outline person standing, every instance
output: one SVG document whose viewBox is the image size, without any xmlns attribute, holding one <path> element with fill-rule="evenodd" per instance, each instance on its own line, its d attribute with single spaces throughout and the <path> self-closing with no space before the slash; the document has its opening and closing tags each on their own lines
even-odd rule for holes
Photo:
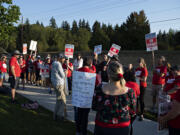
<svg viewBox="0 0 180 135">
<path fill-rule="evenodd" d="M 165 80 L 167 72 L 167 68 L 165 64 L 166 60 L 165 62 L 165 58 L 166 57 L 162 56 L 158 59 L 158 66 L 154 69 L 153 73 L 152 84 L 152 96 L 153 96 L 152 100 L 153 104 L 152 109 L 153 112 L 156 112 L 156 101 L 159 95 L 159 91 L 160 93 L 163 89 L 164 84 L 165 86 Z"/>
<path fill-rule="evenodd" d="M 80 54 L 78 54 L 76 59 L 75 59 L 73 64 L 74 68 L 75 72 L 76 71 L 83 66 L 83 59 L 82 59 Z"/>
<path fill-rule="evenodd" d="M 11 91 L 11 99 L 12 97 L 11 101 L 12 103 L 16 103 L 15 96 L 16 90 L 18 85 L 19 79 L 21 72 L 20 66 L 18 62 L 18 60 L 20 53 L 18 50 L 15 50 L 12 57 L 11 58 L 9 62 L 9 66 L 10 68 L 9 72 L 9 76 Z"/>
<path fill-rule="evenodd" d="M 66 75 L 68 83 L 68 87 L 70 93 L 72 89 L 72 76 L 73 68 L 73 64 L 70 62 L 68 56 L 67 58 L 66 56 L 65 61 L 62 66 L 65 71 L 67 70 L 67 74 Z"/>
<path fill-rule="evenodd" d="M 20 78 L 22 79 L 23 89 L 24 91 L 25 87 L 26 73 L 26 62 L 23 56 L 24 55 L 20 56 L 19 62 L 21 70 L 21 74 Z"/>
<path fill-rule="evenodd" d="M 53 117 L 54 120 L 61 119 L 59 120 L 64 120 L 64 119 L 66 115 L 64 109 L 65 111 L 66 104 L 66 100 L 65 89 L 64 91 L 65 87 L 65 74 L 63 69 L 62 66 L 61 62 L 60 62 L 62 57 L 61 56 L 60 54 L 58 60 L 53 62 L 51 72 L 51 78 L 52 86 L 54 87 L 56 94 L 56 103 L 54 112 Z"/>
<path fill-rule="evenodd" d="M 76 135 L 87 135 L 87 131 L 88 119 L 89 111 L 90 113 L 90 108 L 87 108 L 75 107 L 75 113 L 76 117 L 75 115 L 76 119 L 75 117 L 76 127 Z M 80 72 L 96 73 L 91 69 L 92 62 L 92 59 L 91 58 L 87 58 L 87 56 L 84 60 L 83 67 L 78 70 Z"/>
<path fill-rule="evenodd" d="M 115 61 L 109 64 L 108 69 L 108 74 L 110 81 L 111 82 L 107 84 L 96 89 L 94 95 L 92 109 L 96 111 L 95 126 L 94 134 L 97 135 L 129 135 L 129 131 L 130 123 L 131 123 L 130 118 L 134 116 L 136 113 L 135 114 L 136 106 L 136 100 L 134 91 L 126 86 L 126 81 L 124 80 L 123 73 L 123 68 L 122 66 L 119 62 Z"/>
<path fill-rule="evenodd" d="M 7 72 L 7 66 L 6 61 L 7 63 L 7 58 L 4 54 L 1 58 L 0 65 L 0 86 L 1 88 L 3 84 L 3 80 L 5 79 L 5 76 Z"/>
<path fill-rule="evenodd" d="M 171 104 L 171 108 L 170 109 L 166 115 L 162 116 L 159 117 L 159 122 L 160 126 L 164 126 L 164 125 L 168 124 L 169 131 L 169 135 L 180 135 L 180 66 L 175 66 L 173 69 L 175 73 L 175 79 L 173 83 L 173 87 L 169 90 L 168 89 L 168 94 L 172 94 L 175 96 L 171 96 L 172 100 Z"/>
<path fill-rule="evenodd" d="M 96 73 L 100 72 L 99 71 L 99 67 L 100 61 L 98 59 L 98 54 L 94 53 L 94 56 L 92 65 L 96 66 L 95 67 L 94 69 L 96 69 Z"/>
<path fill-rule="evenodd" d="M 145 103 L 144 102 L 144 98 L 147 85 L 147 82 L 146 81 L 148 76 L 148 72 L 144 58 L 139 58 L 138 63 L 139 61 L 139 66 L 136 70 L 135 72 L 136 78 L 138 78 L 140 86 L 140 96 L 138 98 L 137 107 L 140 103 L 140 114 L 139 121 L 142 121 L 144 118 L 143 114 L 144 114 Z"/>
</svg>

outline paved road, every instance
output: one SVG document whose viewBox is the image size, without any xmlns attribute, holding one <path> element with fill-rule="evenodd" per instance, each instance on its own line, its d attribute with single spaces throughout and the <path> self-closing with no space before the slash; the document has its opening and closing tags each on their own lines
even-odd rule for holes
<svg viewBox="0 0 180 135">
<path fill-rule="evenodd" d="M 48 94 L 48 92 L 47 88 L 42 87 L 30 86 L 26 86 L 26 89 L 24 90 L 17 90 L 18 93 L 27 98 L 34 101 L 38 101 L 39 104 L 47 109 L 51 111 L 54 111 L 55 101 L 55 94 L 51 95 Z M 167 132 L 163 133 L 158 133 L 157 130 L 157 123 L 153 121 L 145 119 L 143 122 L 140 122 L 136 120 L 135 121 L 133 125 L 134 127 L 134 135 L 167 135 Z M 71 104 L 71 98 L 69 95 L 67 98 L 67 104 L 68 120 L 73 121 L 74 116 L 74 112 L 73 108 Z M 94 129 L 94 124 L 95 112 L 93 111 L 91 111 L 89 115 L 88 131 L 89 129 L 92 133 Z"/>
</svg>

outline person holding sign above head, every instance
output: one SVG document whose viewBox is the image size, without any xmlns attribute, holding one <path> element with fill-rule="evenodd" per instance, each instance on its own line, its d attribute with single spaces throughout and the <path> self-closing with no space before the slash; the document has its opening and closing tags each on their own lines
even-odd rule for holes
<svg viewBox="0 0 180 135">
<path fill-rule="evenodd" d="M 60 54 L 57 61 L 54 61 L 52 65 L 51 76 L 51 80 L 53 88 L 54 87 L 56 94 L 56 103 L 53 117 L 55 121 L 59 119 L 63 121 L 66 116 L 66 114 L 64 110 L 65 110 L 66 104 L 66 97 L 64 87 L 65 83 L 64 79 L 65 81 L 65 74 L 61 63 L 62 55 Z"/>
<path fill-rule="evenodd" d="M 116 61 L 117 62 L 111 62 L 108 66 L 108 74 L 110 81 L 111 82 L 107 84 L 102 87 L 102 86 L 96 88 L 94 95 L 92 108 L 96 111 L 95 127 L 94 134 L 97 135 L 129 135 L 129 129 L 131 117 L 134 117 L 136 108 L 136 101 L 135 94 L 133 90 L 133 89 L 126 87 L 126 82 L 123 76 L 123 67 L 120 63 Z"/>
<path fill-rule="evenodd" d="M 168 92 L 168 94 L 174 94 L 173 98 L 172 96 L 171 108 L 166 115 L 162 116 L 159 117 L 159 122 L 160 126 L 163 126 L 167 124 L 165 123 L 168 123 L 169 133 L 169 135 L 180 135 L 180 66 L 175 66 L 173 69 L 175 73 L 176 76 L 174 82 L 173 81 L 173 86 Z"/>
<path fill-rule="evenodd" d="M 83 59 L 82 59 L 80 54 L 78 54 L 76 59 L 75 59 L 73 64 L 74 68 L 75 72 L 76 71 L 83 66 Z"/>
<path fill-rule="evenodd" d="M 158 60 L 158 66 L 154 69 L 153 73 L 152 84 L 152 96 L 153 96 L 152 100 L 153 104 L 152 109 L 153 112 L 156 112 L 156 106 L 155 108 L 157 98 L 158 98 L 160 92 L 162 92 L 163 87 L 165 84 L 165 79 L 167 72 L 166 61 L 164 56 L 161 56 Z"/>
<path fill-rule="evenodd" d="M 148 72 L 144 58 L 139 58 L 138 63 L 139 63 L 139 67 L 137 68 L 135 73 L 136 77 L 137 78 L 138 78 L 140 86 L 140 95 L 138 99 L 137 105 L 140 104 L 140 115 L 139 119 L 141 122 L 144 118 L 143 115 L 145 106 L 144 99 L 146 89 L 147 85 L 146 79 L 147 81 Z"/>
</svg>

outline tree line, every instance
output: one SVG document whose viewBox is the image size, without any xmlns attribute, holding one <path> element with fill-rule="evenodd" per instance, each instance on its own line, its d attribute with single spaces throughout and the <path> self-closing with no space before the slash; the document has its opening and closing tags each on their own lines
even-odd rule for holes
<svg viewBox="0 0 180 135">
<path fill-rule="evenodd" d="M 125 22 L 120 25 L 116 24 L 114 27 L 110 24 L 106 24 L 95 21 L 92 27 L 90 27 L 89 22 L 84 19 L 80 19 L 79 21 L 74 20 L 71 25 L 66 21 L 62 22 L 59 28 L 54 17 L 51 18 L 48 26 L 44 26 L 43 24 L 38 21 L 34 24 L 30 24 L 28 19 L 26 19 L 25 23 L 15 26 L 13 25 L 19 18 L 20 13 L 18 8 L 16 5 L 14 11 L 5 13 L 3 16 L 12 16 L 8 13 L 12 13 L 16 18 L 7 18 L 6 21 L 10 19 L 10 23 L 3 23 L 7 25 L 1 25 L 2 28 L 7 29 L 4 31 L 0 30 L 0 46 L 10 52 L 17 48 L 22 48 L 22 44 L 26 42 L 29 46 L 31 40 L 38 41 L 38 52 L 56 51 L 60 51 L 64 50 L 64 44 L 75 44 L 75 50 L 80 51 L 88 51 L 93 50 L 95 45 L 102 44 L 104 50 L 109 50 L 113 42 L 114 43 L 120 45 L 123 50 L 146 50 L 145 39 L 145 34 L 150 33 L 150 24 L 143 10 L 139 12 L 132 12 L 127 18 Z M 180 49 L 180 31 L 175 31 L 170 28 L 169 32 L 163 32 L 159 31 L 157 35 L 159 48 L 161 50 L 175 50 Z M 0 2 L 0 8 L 6 9 Z M 1 15 L 0 22 L 5 22 L 1 18 L 5 19 Z"/>
</svg>

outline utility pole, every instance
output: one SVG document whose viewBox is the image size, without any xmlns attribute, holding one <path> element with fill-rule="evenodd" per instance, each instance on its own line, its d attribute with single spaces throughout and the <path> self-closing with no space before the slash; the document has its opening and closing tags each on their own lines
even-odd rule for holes
<svg viewBox="0 0 180 135">
<path fill-rule="evenodd" d="M 21 29 L 21 49 L 23 45 L 23 16 L 22 16 Z"/>
</svg>

